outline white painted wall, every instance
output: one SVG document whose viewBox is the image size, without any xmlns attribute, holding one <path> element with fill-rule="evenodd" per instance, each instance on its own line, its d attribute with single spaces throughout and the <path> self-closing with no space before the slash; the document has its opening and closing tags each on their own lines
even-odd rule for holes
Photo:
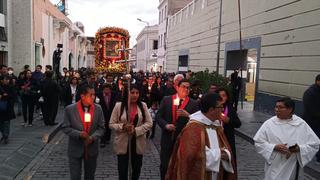
<svg viewBox="0 0 320 180">
<path fill-rule="evenodd" d="M 258 91 L 269 94 L 278 96 L 287 95 L 300 100 L 304 91 L 310 84 L 314 83 L 315 76 L 320 73 L 320 39 L 320 20 L 319 16 L 320 0 L 306 0 L 302 1 L 290 0 L 241 0 L 242 28 L 243 39 L 258 37 L 262 37 L 259 82 Z M 220 0 L 194 0 L 191 6 L 185 8 L 172 16 L 169 20 L 167 62 L 167 72 L 177 71 L 179 51 L 189 49 L 189 68 L 193 71 L 199 71 L 208 68 L 211 70 L 216 70 L 217 42 L 219 12 Z M 223 0 L 222 30 L 219 73 L 224 73 L 225 43 L 228 42 L 239 41 L 238 6 L 237 1 L 231 0 Z"/>
</svg>

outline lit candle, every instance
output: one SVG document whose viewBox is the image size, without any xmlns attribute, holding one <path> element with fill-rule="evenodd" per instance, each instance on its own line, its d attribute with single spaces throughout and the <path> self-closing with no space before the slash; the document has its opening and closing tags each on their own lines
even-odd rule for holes
<svg viewBox="0 0 320 180">
<path fill-rule="evenodd" d="M 174 102 L 173 102 L 175 106 L 179 106 L 180 100 L 178 96 L 175 100 L 174 98 Z"/>
<path fill-rule="evenodd" d="M 86 123 L 90 123 L 91 121 L 91 114 L 89 113 L 85 113 L 85 121 Z"/>
<path fill-rule="evenodd" d="M 151 90 L 151 86 L 148 86 L 148 90 L 150 91 Z"/>
</svg>

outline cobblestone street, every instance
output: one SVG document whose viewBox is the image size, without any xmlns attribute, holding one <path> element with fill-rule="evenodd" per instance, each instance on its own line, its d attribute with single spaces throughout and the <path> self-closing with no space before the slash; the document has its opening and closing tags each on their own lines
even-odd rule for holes
<svg viewBox="0 0 320 180">
<path fill-rule="evenodd" d="M 48 180 L 57 179 L 70 179 L 68 165 L 68 160 L 66 155 L 67 149 L 67 136 L 60 131 L 56 136 L 30 164 L 24 170 L 16 179 Z M 246 180 L 256 180 L 263 179 L 263 170 L 264 162 L 261 156 L 256 153 L 253 145 L 239 137 L 236 137 L 238 164 L 238 173 L 239 179 Z M 117 170 L 117 163 L 116 156 L 113 152 L 111 143 L 107 146 L 100 149 L 100 154 L 98 159 L 98 163 L 96 175 L 96 179 L 114 180 L 118 179 Z M 149 141 L 147 153 L 144 157 L 142 170 L 140 178 L 142 180 L 153 180 L 160 179 L 159 168 L 160 163 L 158 150 L 152 141 Z M 312 177 L 305 176 L 305 179 L 312 180 Z M 160 138 L 155 138 L 155 145 Z"/>
</svg>

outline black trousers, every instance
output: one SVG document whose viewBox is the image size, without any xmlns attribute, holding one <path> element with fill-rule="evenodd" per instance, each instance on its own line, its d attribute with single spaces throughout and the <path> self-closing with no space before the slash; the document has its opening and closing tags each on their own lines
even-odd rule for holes
<svg viewBox="0 0 320 180">
<path fill-rule="evenodd" d="M 153 139 L 155 135 L 156 130 L 156 126 L 157 124 L 154 120 L 153 123 L 152 130 L 150 138 Z"/>
<path fill-rule="evenodd" d="M 91 157 L 89 156 L 87 160 L 82 157 L 78 158 L 70 157 L 69 155 L 69 161 L 70 175 L 70 179 L 73 180 L 81 180 L 82 164 L 83 161 L 84 165 L 84 179 L 87 180 L 94 180 L 97 163 L 97 156 Z"/>
<path fill-rule="evenodd" d="M 105 124 L 105 131 L 102 137 L 101 136 L 101 141 L 99 141 L 103 144 L 105 144 L 110 141 L 111 137 L 111 129 L 109 127 L 109 121 L 106 121 Z"/>
<path fill-rule="evenodd" d="M 27 123 L 28 121 L 28 124 L 32 124 L 33 120 L 34 109 L 36 100 L 36 97 L 32 95 L 24 95 L 21 97 L 22 101 L 22 107 L 24 122 Z"/>
<path fill-rule="evenodd" d="M 172 139 L 171 133 L 167 134 L 164 134 L 163 132 L 161 139 L 161 144 L 160 159 L 161 163 L 160 164 L 160 170 L 161 180 L 164 180 L 165 178 L 165 177 L 171 156 L 174 146 L 176 140 L 174 139 Z"/>
<path fill-rule="evenodd" d="M 142 165 L 143 155 L 140 155 L 136 153 L 136 145 L 135 139 L 132 139 L 131 144 L 131 158 L 132 176 L 132 180 L 137 180 L 139 179 Z M 129 159 L 128 152 L 127 154 L 121 155 L 117 155 L 118 161 L 118 170 L 119 180 L 128 180 L 128 171 Z"/>
<path fill-rule="evenodd" d="M 48 100 L 44 101 L 43 105 L 42 103 L 43 109 L 43 115 L 44 123 L 47 125 L 53 125 L 55 122 L 56 117 L 58 109 L 59 101 L 57 96 L 57 99 L 52 100 Z"/>
</svg>

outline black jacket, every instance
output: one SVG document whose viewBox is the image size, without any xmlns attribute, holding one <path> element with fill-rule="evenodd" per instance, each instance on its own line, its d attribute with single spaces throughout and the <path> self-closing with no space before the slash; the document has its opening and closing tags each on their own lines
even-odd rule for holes
<svg viewBox="0 0 320 180">
<path fill-rule="evenodd" d="M 319 86 L 315 84 L 311 86 L 305 91 L 305 92 L 303 96 L 303 101 L 304 109 L 303 118 L 309 125 L 312 129 L 319 129 L 320 127 L 320 86 Z"/>
<path fill-rule="evenodd" d="M 8 104 L 7 105 L 6 111 L 0 111 L 0 120 L 3 121 L 8 121 L 15 118 L 14 107 L 15 94 L 14 93 L 15 91 L 13 86 L 11 85 L 1 85 L 0 88 L 0 95 L 2 96 L 0 100 L 0 101 L 4 101 Z M 7 96 L 4 96 L 4 95 L 6 92 Z"/>
<path fill-rule="evenodd" d="M 236 155 L 235 141 L 234 128 L 239 128 L 241 126 L 241 122 L 237 114 L 237 113 L 234 108 L 231 104 L 229 104 L 227 105 L 228 109 L 228 113 L 229 123 L 225 123 L 223 126 L 224 128 L 224 132 L 231 147 L 234 155 Z"/>
<path fill-rule="evenodd" d="M 117 101 L 116 98 L 117 98 L 115 93 L 113 91 L 111 94 L 111 98 L 109 104 L 109 108 L 108 108 L 104 99 L 103 93 L 101 92 L 102 93 L 98 93 L 97 96 L 100 100 L 100 102 L 99 103 L 103 111 L 105 122 L 107 124 L 109 124 L 109 121 L 114 107 Z"/>
</svg>

